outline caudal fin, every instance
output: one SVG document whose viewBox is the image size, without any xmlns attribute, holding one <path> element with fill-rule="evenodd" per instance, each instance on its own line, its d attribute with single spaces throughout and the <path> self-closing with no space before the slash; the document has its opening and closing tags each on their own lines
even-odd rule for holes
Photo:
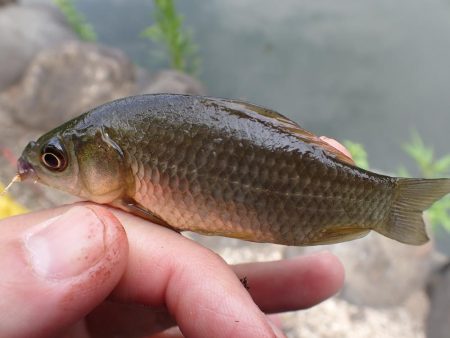
<svg viewBox="0 0 450 338">
<path fill-rule="evenodd" d="M 386 223 L 379 228 L 375 229 L 379 233 L 403 243 L 415 245 L 420 245 L 426 243 L 429 239 L 427 235 L 422 215 L 423 211 L 430 207 L 435 202 L 450 192 L 450 179 L 400 179 L 398 182 L 397 195 L 391 209 Z"/>
</svg>

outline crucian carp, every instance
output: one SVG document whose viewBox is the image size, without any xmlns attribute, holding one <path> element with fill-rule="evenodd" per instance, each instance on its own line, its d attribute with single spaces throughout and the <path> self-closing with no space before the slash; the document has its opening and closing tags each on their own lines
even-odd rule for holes
<svg viewBox="0 0 450 338">
<path fill-rule="evenodd" d="M 321 139 L 275 111 L 244 102 L 197 96 L 161 94 L 128 97 L 102 105 L 60 126 L 27 145 L 18 162 L 18 178 L 34 180 L 94 202 L 111 205 L 178 231 L 188 230 L 211 235 L 219 235 L 259 242 L 268 242 L 295 246 L 327 244 L 360 238 L 372 230 L 403 243 L 420 245 L 428 240 L 422 215 L 423 211 L 450 191 L 450 179 L 414 179 L 385 176 L 358 168 L 351 159 Z"/>
</svg>

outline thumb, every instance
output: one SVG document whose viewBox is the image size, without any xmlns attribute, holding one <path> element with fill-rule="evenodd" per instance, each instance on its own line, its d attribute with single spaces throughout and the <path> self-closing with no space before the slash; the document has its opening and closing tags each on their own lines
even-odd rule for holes
<svg viewBox="0 0 450 338">
<path fill-rule="evenodd" d="M 117 219 L 108 210 L 95 206 L 75 206 L 62 214 L 31 226 L 25 226 L 32 223 L 35 216 L 31 214 L 12 219 L 2 221 L 0 225 L 0 265 L 2 269 L 0 276 L 0 337 L 46 337 L 55 335 L 82 318 L 108 296 L 123 274 L 128 254 L 128 246 L 125 232 Z"/>
</svg>

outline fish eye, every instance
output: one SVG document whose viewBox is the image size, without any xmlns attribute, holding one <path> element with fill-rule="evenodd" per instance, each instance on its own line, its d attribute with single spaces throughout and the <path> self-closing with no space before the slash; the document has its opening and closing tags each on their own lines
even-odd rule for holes
<svg viewBox="0 0 450 338">
<path fill-rule="evenodd" d="M 41 153 L 41 161 L 46 168 L 52 171 L 63 171 L 67 166 L 66 154 L 63 149 L 59 143 L 48 143 L 43 149 Z"/>
</svg>

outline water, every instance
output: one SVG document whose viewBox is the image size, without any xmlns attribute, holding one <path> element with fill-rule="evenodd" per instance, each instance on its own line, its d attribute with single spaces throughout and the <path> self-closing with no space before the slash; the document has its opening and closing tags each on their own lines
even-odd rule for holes
<svg viewBox="0 0 450 338">
<path fill-rule="evenodd" d="M 271 0 L 209 0 L 178 0 L 178 7 L 185 16 L 187 25 L 194 30 L 203 64 L 200 77 L 211 95 L 245 99 L 274 108 L 316 132 L 340 139 L 349 139 L 366 144 L 373 167 L 393 171 L 401 164 L 411 165 L 401 150 L 401 144 L 408 140 L 412 129 L 418 130 L 428 144 L 433 144 L 439 154 L 447 152 L 447 128 L 450 118 L 450 1 L 434 0 L 424 2 L 420 0 L 339 0 L 286 0 L 282 2 Z M 122 48 L 138 63 L 153 70 L 162 65 L 151 58 L 149 43 L 138 35 L 151 21 L 152 0 L 76 0 L 77 5 L 94 26 L 102 43 Z"/>
<path fill-rule="evenodd" d="M 363 143 L 367 148 L 371 165 L 382 170 L 395 171 L 401 164 L 411 168 L 412 164 L 400 147 L 409 138 L 411 130 L 415 129 L 422 135 L 426 143 L 434 146 L 438 155 L 450 152 L 448 130 L 450 119 L 450 0 L 339 0 L 286 0 L 282 1 L 268 0 L 178 0 L 178 7 L 185 16 L 186 24 L 194 30 L 203 65 L 200 77 L 211 95 L 234 98 L 241 98 L 276 109 L 318 134 Z M 151 21 L 152 0 L 76 0 L 77 4 L 98 32 L 100 42 L 123 49 L 139 64 L 154 70 L 162 65 L 149 56 L 150 44 L 138 35 Z"/>
</svg>

